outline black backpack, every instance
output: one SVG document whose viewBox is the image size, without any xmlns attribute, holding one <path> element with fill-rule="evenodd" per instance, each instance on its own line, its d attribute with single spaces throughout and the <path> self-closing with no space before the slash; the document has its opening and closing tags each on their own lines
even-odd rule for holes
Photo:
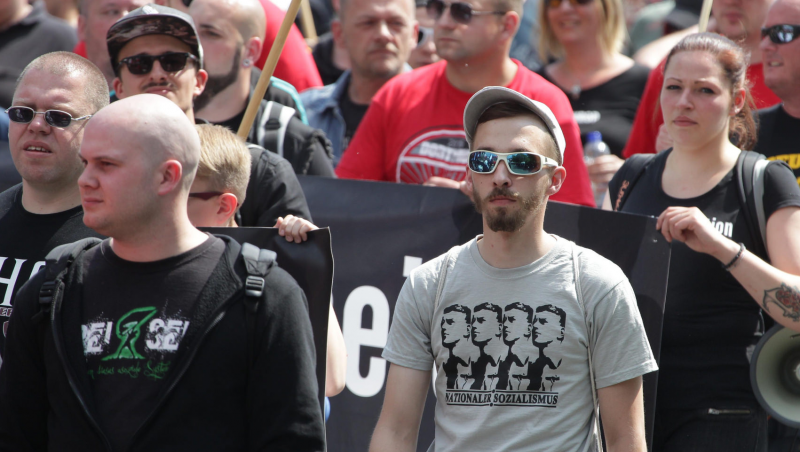
<svg viewBox="0 0 800 452">
<path fill-rule="evenodd" d="M 50 251 L 45 258 L 44 279 L 39 291 L 38 310 L 33 319 L 35 323 L 42 321 L 47 314 L 51 315 L 58 310 L 65 290 L 65 284 L 64 280 L 72 264 L 81 253 L 101 243 L 100 239 L 92 237 L 72 243 L 61 245 Z M 252 335 L 254 334 L 256 314 L 265 286 L 265 279 L 275 264 L 277 255 L 274 251 L 262 249 L 248 243 L 242 243 L 241 254 L 245 264 L 247 275 L 244 285 L 245 295 L 244 299 L 246 316 L 247 338 L 247 352 L 251 365 L 255 358 Z"/>
<path fill-rule="evenodd" d="M 764 189 L 764 173 L 769 162 L 764 155 L 749 151 L 741 151 L 737 161 L 735 169 L 738 183 L 737 194 L 749 230 L 754 244 L 753 253 L 763 258 L 768 262 L 768 253 L 766 245 L 766 220 L 763 201 Z M 630 194 L 633 188 L 647 168 L 655 160 L 656 154 L 636 154 L 631 156 L 620 170 L 620 186 L 612 206 L 614 211 L 620 211 Z"/>
</svg>

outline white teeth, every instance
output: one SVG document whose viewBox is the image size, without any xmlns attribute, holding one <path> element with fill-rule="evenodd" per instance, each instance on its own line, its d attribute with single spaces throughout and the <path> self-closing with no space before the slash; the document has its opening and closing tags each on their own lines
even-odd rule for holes
<svg viewBox="0 0 800 452">
<path fill-rule="evenodd" d="M 30 146 L 25 150 L 31 151 L 46 152 L 50 152 L 42 147 Z"/>
<path fill-rule="evenodd" d="M 770 62 L 767 64 L 771 67 L 777 67 L 783 65 L 779 62 Z"/>
</svg>

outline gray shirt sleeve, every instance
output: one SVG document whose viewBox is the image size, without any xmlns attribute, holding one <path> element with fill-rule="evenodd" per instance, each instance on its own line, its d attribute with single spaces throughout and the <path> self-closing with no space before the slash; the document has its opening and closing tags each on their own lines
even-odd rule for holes
<svg viewBox="0 0 800 452">
<path fill-rule="evenodd" d="M 595 263 L 586 265 L 584 260 L 582 278 L 586 307 L 592 326 L 592 338 L 591 342 L 593 363 L 597 388 L 603 388 L 617 384 L 656 370 L 657 366 L 650 347 L 632 288 L 626 277 L 618 267 L 609 268 L 609 262 L 602 266 Z M 609 287 L 608 283 L 592 284 L 598 268 L 606 274 L 604 281 L 617 281 Z M 615 277 L 609 278 L 608 273 L 612 273 Z"/>
<path fill-rule="evenodd" d="M 394 364 L 419 370 L 427 371 L 432 369 L 434 362 L 431 345 L 431 319 L 433 314 L 438 275 L 442 259 L 438 258 L 414 270 L 405 282 L 397 301 L 387 343 L 381 357 Z"/>
</svg>

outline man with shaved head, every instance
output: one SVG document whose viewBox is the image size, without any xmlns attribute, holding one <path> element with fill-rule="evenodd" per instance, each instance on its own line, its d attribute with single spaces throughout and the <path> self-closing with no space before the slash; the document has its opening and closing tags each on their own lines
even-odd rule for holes
<svg viewBox="0 0 800 452">
<path fill-rule="evenodd" d="M 84 168 L 78 183 L 87 225 L 110 237 L 101 243 L 66 244 L 71 261 L 55 270 L 49 264 L 21 289 L 9 329 L 6 364 L 0 369 L 0 450 L 206 450 L 210 447 L 240 450 L 324 451 L 324 430 L 318 401 L 313 339 L 304 296 L 294 280 L 276 265 L 260 281 L 261 292 L 256 294 L 240 246 L 230 238 L 211 236 L 192 227 L 187 211 L 188 200 L 200 157 L 200 141 L 192 123 L 176 104 L 161 96 L 145 94 L 116 102 L 95 115 L 86 130 L 80 153 Z M 54 270 L 63 275 L 51 297 L 50 328 L 36 323 L 41 297 Z"/>
<path fill-rule="evenodd" d="M 22 182 L 0 194 L 0 300 L 0 356 L 2 351 L 16 293 L 26 280 L 39 270 L 47 253 L 56 246 L 98 234 L 83 225 L 80 196 L 77 180 L 83 168 L 78 153 L 88 119 L 108 103 L 108 90 L 101 72 L 88 60 L 68 52 L 54 52 L 42 56 L 32 61 L 24 70 L 18 81 L 9 113 L 9 150 L 16 170 L 22 177 Z"/>
<path fill-rule="evenodd" d="M 209 75 L 202 67 L 207 60 L 212 67 L 218 67 L 218 59 L 232 58 L 232 55 L 205 55 L 192 17 L 176 9 L 152 4 L 148 4 L 130 13 L 111 26 L 107 35 L 108 51 L 117 76 L 113 83 L 119 97 L 124 98 L 144 93 L 158 94 L 176 102 L 190 119 L 200 123 L 209 122 L 195 117 L 194 99 L 204 90 Z M 240 210 L 242 226 L 273 226 L 278 217 L 291 214 L 310 220 L 307 204 L 291 163 L 275 152 L 271 153 L 256 145 L 251 147 L 251 176 L 247 191 L 247 200 Z M 226 17 L 230 5 L 223 3 L 221 14 Z M 296 141 L 286 143 L 287 150 L 294 150 Z M 315 153 L 309 151 L 299 154 L 308 158 Z M 245 90 L 244 98 L 239 102 L 245 102 L 250 92 Z M 317 148 L 325 149 L 323 145 L 313 140 Z M 228 128 L 238 129 L 238 122 Z M 225 83 L 211 82 L 217 87 Z M 256 133 L 252 134 L 263 137 L 263 133 Z M 293 125 L 289 124 L 286 133 Z M 231 35 L 239 36 L 237 31 Z"/>
<path fill-rule="evenodd" d="M 198 29 L 199 37 L 205 53 L 205 68 L 209 75 L 207 84 L 195 103 L 195 109 L 198 117 L 237 132 L 243 119 L 246 108 L 253 93 L 252 78 L 252 66 L 262 51 L 264 40 L 264 25 L 266 21 L 263 9 L 257 0 L 193 0 L 189 11 Z M 286 158 L 292 165 L 296 173 L 332 177 L 333 173 L 330 144 L 323 132 L 311 128 L 295 117 L 295 110 L 263 99 L 247 139 L 248 142 L 261 146 Z"/>
</svg>

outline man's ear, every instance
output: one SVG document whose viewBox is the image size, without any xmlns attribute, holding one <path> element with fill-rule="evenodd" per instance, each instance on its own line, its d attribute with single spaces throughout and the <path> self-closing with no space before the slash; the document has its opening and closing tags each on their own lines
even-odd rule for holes
<svg viewBox="0 0 800 452">
<path fill-rule="evenodd" d="M 260 58 L 263 47 L 263 41 L 258 37 L 251 37 L 245 45 L 245 51 L 244 60 L 250 60 L 254 64 Z"/>
<path fill-rule="evenodd" d="M 473 172 L 467 167 L 466 171 L 465 182 L 465 187 L 467 191 L 467 192 L 471 193 L 474 189 L 473 180 Z"/>
<path fill-rule="evenodd" d="M 545 193 L 549 196 L 547 197 L 552 196 L 559 192 L 562 185 L 566 177 L 566 171 L 563 166 L 559 166 L 553 170 L 551 177 L 550 186 Z"/>
<path fill-rule="evenodd" d="M 196 79 L 196 85 L 194 89 L 194 97 L 199 96 L 203 91 L 206 85 L 208 78 L 208 73 L 204 70 L 197 70 Z"/>
<path fill-rule="evenodd" d="M 502 35 L 504 39 L 513 39 L 520 25 L 521 20 L 519 15 L 514 11 L 509 11 L 502 17 L 503 31 Z"/>
<path fill-rule="evenodd" d="M 224 193 L 219 196 L 219 206 L 216 214 L 219 219 L 219 224 L 228 224 L 230 220 L 235 214 L 238 207 L 238 199 L 233 193 Z"/>
<path fill-rule="evenodd" d="M 173 191 L 181 185 L 182 181 L 182 164 L 173 158 L 164 162 L 159 166 L 158 179 L 158 195 L 165 195 Z"/>
<path fill-rule="evenodd" d="M 123 85 L 120 78 L 116 76 L 112 82 L 112 86 L 115 92 L 117 98 L 122 99 L 126 97 L 127 97 L 124 91 Z"/>
<path fill-rule="evenodd" d="M 343 36 L 343 32 L 342 34 L 343 28 L 341 22 L 341 20 L 337 18 L 332 21 L 330 25 L 332 36 L 335 44 L 339 47 L 344 47 Z"/>
<path fill-rule="evenodd" d="M 78 39 L 85 42 L 86 40 L 86 22 L 85 18 L 83 14 L 79 14 L 78 18 L 77 29 Z"/>
</svg>

